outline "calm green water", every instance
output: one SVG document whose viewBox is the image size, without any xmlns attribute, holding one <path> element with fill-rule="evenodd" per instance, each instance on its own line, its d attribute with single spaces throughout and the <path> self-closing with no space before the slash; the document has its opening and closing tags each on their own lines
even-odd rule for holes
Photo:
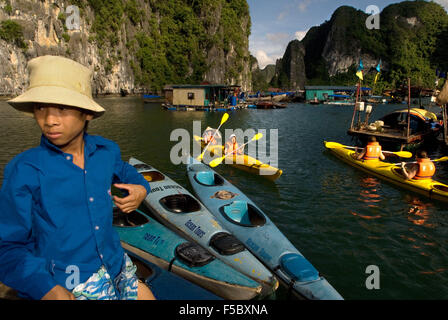
<svg viewBox="0 0 448 320">
<path fill-rule="evenodd" d="M 342 106 L 313 106 L 301 104 L 289 104 L 288 108 L 277 110 L 239 110 L 232 113 L 223 128 L 279 129 L 278 149 L 279 166 L 285 173 L 275 182 L 223 165 L 216 170 L 243 191 L 263 209 L 280 229 L 346 299 L 448 299 L 448 214 L 447 205 L 397 188 L 348 166 L 324 151 L 323 140 L 334 141 L 351 145 L 351 139 L 346 133 L 353 111 L 352 107 Z M 132 155 L 154 166 L 190 190 L 184 165 L 174 166 L 169 159 L 170 149 L 178 142 L 170 140 L 171 130 L 178 128 L 184 128 L 192 132 L 194 119 L 201 121 L 203 130 L 207 125 L 218 127 L 223 113 L 183 112 L 163 111 L 158 104 L 143 104 L 139 98 L 104 98 L 97 101 L 108 110 L 104 116 L 91 122 L 88 132 L 112 139 L 120 145 L 123 159 L 127 160 Z M 16 154 L 39 143 L 40 132 L 33 120 L 15 111 L 4 102 L 0 101 L 0 161 L 1 179 L 6 164 Z M 380 290 L 366 290 L 366 267 L 374 264 L 380 269 Z M 436 179 L 448 183 L 448 163 L 440 162 L 437 166 Z M 379 106 L 372 115 L 373 120 L 402 106 Z M 445 153 L 438 146 L 432 146 L 430 155 L 437 158 Z M 278 296 L 282 298 L 282 290 Z"/>
</svg>

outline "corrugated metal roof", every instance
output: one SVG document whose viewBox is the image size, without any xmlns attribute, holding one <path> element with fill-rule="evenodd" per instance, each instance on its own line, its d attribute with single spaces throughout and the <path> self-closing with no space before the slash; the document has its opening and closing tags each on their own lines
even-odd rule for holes
<svg viewBox="0 0 448 320">
<path fill-rule="evenodd" d="M 305 90 L 324 90 L 343 91 L 356 91 L 357 87 L 355 86 L 305 86 Z M 371 88 L 363 87 L 362 88 L 363 91 L 371 90 Z"/>
<path fill-rule="evenodd" d="M 232 87 L 232 88 L 236 87 L 240 87 L 241 86 L 232 85 L 232 86 L 221 84 L 215 84 L 199 85 L 195 85 L 184 84 L 180 85 L 173 85 L 170 87 L 175 88 L 228 88 Z"/>
</svg>

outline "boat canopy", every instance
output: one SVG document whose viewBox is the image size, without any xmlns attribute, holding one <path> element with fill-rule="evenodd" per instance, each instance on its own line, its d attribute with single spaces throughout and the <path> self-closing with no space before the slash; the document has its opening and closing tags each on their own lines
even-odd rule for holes
<svg viewBox="0 0 448 320">
<path fill-rule="evenodd" d="M 411 114 L 416 116 L 420 118 L 425 121 L 427 121 L 432 120 L 437 121 L 437 116 L 432 112 L 428 111 L 424 109 L 415 108 L 411 108 L 410 110 Z M 395 113 L 408 113 L 408 109 L 403 109 L 405 110 L 399 110 L 392 112 Z"/>
</svg>

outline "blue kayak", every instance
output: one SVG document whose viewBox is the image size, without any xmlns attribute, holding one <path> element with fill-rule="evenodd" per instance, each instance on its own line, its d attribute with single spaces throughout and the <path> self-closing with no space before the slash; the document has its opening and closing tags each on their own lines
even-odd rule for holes
<svg viewBox="0 0 448 320">
<path fill-rule="evenodd" d="M 259 297 L 270 295 L 278 288 L 278 279 L 237 239 L 215 219 L 215 218 L 191 193 L 164 174 L 152 167 L 132 157 L 129 161 L 150 184 L 151 191 L 142 203 L 150 210 L 152 215 L 163 224 L 188 240 L 198 244 L 222 261 L 231 267 L 261 284 L 261 291 Z"/>
<path fill-rule="evenodd" d="M 323 278 L 310 262 L 303 256 L 273 223 L 262 210 L 238 189 L 206 165 L 194 159 L 189 157 L 187 168 L 188 177 L 195 193 L 201 201 L 224 227 L 229 230 L 286 285 L 298 298 L 330 300 L 341 300 L 342 296 Z"/>
<path fill-rule="evenodd" d="M 243 275 L 213 256 L 203 248 L 197 244 L 189 242 L 142 212 L 137 210 L 127 214 L 122 212 L 114 205 L 113 224 L 120 237 L 123 248 L 144 259 L 153 263 L 162 268 L 180 276 L 206 289 L 227 300 L 242 300 L 251 299 L 257 296 L 261 289 L 261 284 Z"/>
<path fill-rule="evenodd" d="M 125 251 L 137 267 L 136 276 L 149 287 L 157 300 L 220 300 L 220 298 L 212 293 L 170 272 L 169 272 L 146 260 L 125 249 Z M 176 287 L 176 291 L 172 289 Z"/>
</svg>

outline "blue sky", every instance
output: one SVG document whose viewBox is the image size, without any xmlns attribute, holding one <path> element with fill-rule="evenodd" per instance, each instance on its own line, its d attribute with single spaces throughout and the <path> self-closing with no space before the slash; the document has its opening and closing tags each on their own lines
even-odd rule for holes
<svg viewBox="0 0 448 320">
<path fill-rule="evenodd" d="M 322 24 L 325 20 L 329 20 L 334 11 L 339 7 L 343 5 L 347 5 L 365 11 L 369 5 L 376 5 L 381 11 L 390 4 L 402 1 L 378 0 L 345 0 L 341 1 L 337 0 L 247 0 L 250 8 L 251 19 L 252 23 L 251 34 L 249 38 L 249 49 L 252 55 L 257 58 L 260 68 L 264 68 L 268 64 L 274 64 L 277 59 L 282 57 L 288 43 L 292 40 L 297 39 L 301 40 L 305 35 L 309 28 Z M 433 0 L 436 2 L 448 9 L 448 0 Z"/>
</svg>

